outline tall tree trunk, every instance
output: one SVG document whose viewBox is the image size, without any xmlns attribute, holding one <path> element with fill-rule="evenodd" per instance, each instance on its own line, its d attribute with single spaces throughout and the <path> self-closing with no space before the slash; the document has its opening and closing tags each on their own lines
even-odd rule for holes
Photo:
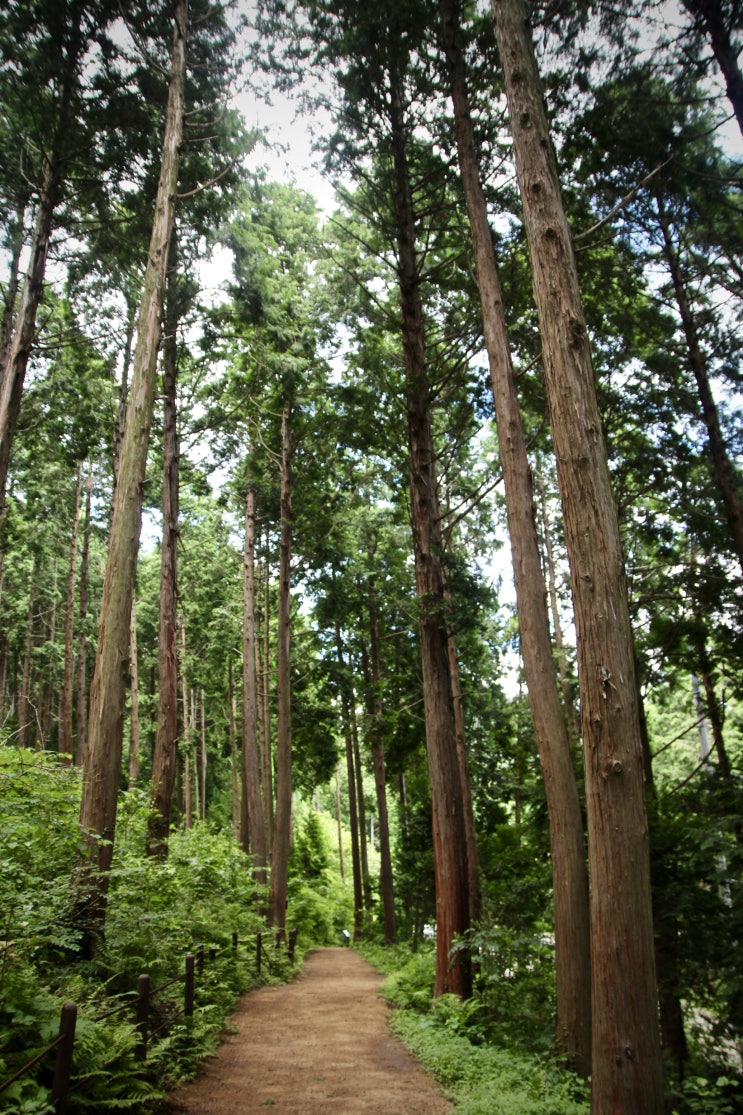
<svg viewBox="0 0 743 1115">
<path fill-rule="evenodd" d="M 67 584 L 65 614 L 64 666 L 60 713 L 58 744 L 58 752 L 69 757 L 66 761 L 71 762 L 73 754 L 73 701 L 74 679 L 74 620 L 76 573 L 82 480 L 82 465 L 79 464 L 75 492 Z"/>
<path fill-rule="evenodd" d="M 339 863 L 340 877 L 345 882 L 345 869 L 343 845 L 343 838 L 339 774 L 340 766 L 340 762 L 335 771 L 335 801 L 337 828 Z"/>
<path fill-rule="evenodd" d="M 591 922 L 592 992 L 592 1110 L 603 1115 L 656 1115 L 664 1109 L 651 900 L 648 835 L 637 685 L 620 535 L 598 409 L 589 340 L 581 306 L 573 248 L 562 202 L 558 173 L 523 0 L 492 0 L 499 53 L 503 70 L 542 341 L 545 378 L 573 587 L 586 780 Z"/>
<path fill-rule="evenodd" d="M 119 473 L 121 450 L 125 430 L 129 388 L 129 376 L 131 365 L 135 329 L 137 324 L 137 307 L 135 301 L 127 298 L 127 322 L 122 361 L 122 371 L 117 412 L 114 430 L 113 459 L 113 473 L 112 510 Z"/>
<path fill-rule="evenodd" d="M 535 475 L 536 486 L 539 496 L 539 504 L 544 552 L 544 561 L 547 571 L 547 586 L 552 626 L 554 648 L 562 694 L 563 708 L 569 740 L 571 745 L 580 743 L 580 731 L 577 718 L 573 694 L 573 687 L 568 668 L 568 662 L 558 604 L 557 581 L 551 530 L 547 508 L 545 485 L 541 475 L 538 471 Z"/>
<path fill-rule="evenodd" d="M 269 663 L 270 659 L 270 575 L 268 559 L 264 564 L 263 653 L 263 667 L 261 673 L 261 690 L 259 702 L 260 715 L 261 771 L 261 783 L 265 832 L 265 846 L 270 859 L 272 851 L 274 824 L 274 791 L 273 762 L 271 742 L 271 726 L 269 681 L 270 677 Z M 256 640 L 256 652 L 258 657 L 258 640 Z M 258 674 L 259 666 L 258 660 L 255 667 Z M 268 554 L 268 538 L 266 551 Z"/>
<path fill-rule="evenodd" d="M 266 834 L 263 811 L 263 800 L 261 788 L 257 709 L 255 615 L 255 518 L 256 512 L 255 489 L 250 486 L 246 490 L 243 581 L 243 665 L 242 772 L 243 803 L 247 824 L 243 826 L 248 838 L 243 850 L 252 854 L 257 881 L 265 884 L 267 859 L 265 838 Z"/>
<path fill-rule="evenodd" d="M 664 247 L 663 251 L 669 270 L 687 347 L 689 363 L 697 385 L 697 390 L 702 409 L 702 420 L 707 431 L 714 474 L 723 499 L 731 536 L 740 565 L 743 571 L 743 503 L 740 497 L 736 472 L 727 450 L 720 426 L 718 411 L 710 385 L 706 362 L 701 346 L 696 320 L 689 301 L 677 252 L 671 234 L 670 224 L 660 195 L 656 195 L 656 203 Z"/>
<path fill-rule="evenodd" d="M 121 754 L 126 675 L 128 663 L 129 624 L 141 521 L 141 507 L 156 383 L 157 352 L 160 340 L 162 305 L 177 189 L 178 159 L 183 125 L 187 12 L 186 0 L 176 0 L 170 83 L 160 176 L 140 312 L 132 382 L 114 506 L 100 613 L 96 660 L 90 699 L 89 734 L 80 815 L 87 869 L 81 870 L 79 894 L 85 920 L 86 950 L 93 951 L 104 927 L 107 874 L 112 859 Z"/>
<path fill-rule="evenodd" d="M 502 468 L 524 668 L 549 813 L 552 867 L 556 958 L 558 1047 L 567 1055 L 573 1067 L 586 1076 L 591 1072 L 591 993 L 588 879 L 582 817 L 569 743 L 556 684 L 544 580 L 539 551 L 532 480 L 511 357 L 501 289 L 478 164 L 468 98 L 459 27 L 459 0 L 438 0 L 450 76 L 461 174 L 467 203 L 495 407 L 500 459 Z"/>
<path fill-rule="evenodd" d="M 206 821 L 206 799 L 207 767 L 208 759 L 206 741 L 205 696 L 203 686 L 200 690 L 200 724 L 201 728 L 200 737 L 200 762 L 199 766 L 200 776 L 200 820 Z"/>
<path fill-rule="evenodd" d="M 375 584 L 372 576 L 368 581 L 368 604 L 371 676 L 369 707 L 372 735 L 371 742 L 379 825 L 380 869 L 380 887 L 382 900 L 384 924 L 384 943 L 390 945 L 396 942 L 396 925 L 391 852 L 388 815 L 384 752 L 383 742 L 380 735 L 382 717 L 381 682 L 379 658 L 379 639 Z"/>
<path fill-rule="evenodd" d="M 339 621 L 335 621 L 336 647 L 340 672 L 341 709 L 344 729 L 349 801 L 349 820 L 351 835 L 352 868 L 354 893 L 354 940 L 358 940 L 361 935 L 364 909 L 360 849 L 360 840 L 357 801 L 357 790 L 355 777 L 350 704 L 347 688 L 347 673 L 343 647 L 343 640 Z"/>
<path fill-rule="evenodd" d="M 37 747 L 42 750 L 50 750 L 50 738 L 56 686 L 55 653 L 57 613 L 57 591 L 59 568 L 59 556 L 55 553 L 54 559 L 51 592 L 51 602 L 46 642 L 50 649 L 49 660 L 46 667 L 46 677 L 42 676 L 40 680 L 38 701 L 39 707 L 38 723 L 39 727 L 39 737 L 37 741 Z"/>
<path fill-rule="evenodd" d="M 291 401 L 287 399 L 282 414 L 282 442 L 280 512 L 281 520 L 278 613 L 277 682 L 278 697 L 277 720 L 276 810 L 274 823 L 272 863 L 269 899 L 269 921 L 279 930 L 285 930 L 289 854 L 291 828 L 292 781 L 290 663 L 290 590 L 292 530 L 291 405 Z"/>
<path fill-rule="evenodd" d="M 89 578 L 89 554 L 92 478 L 89 474 L 85 484 L 86 490 L 85 516 L 84 520 L 80 575 L 79 610 L 79 626 L 77 656 L 76 734 L 74 764 L 80 768 L 84 763 L 87 737 L 87 635 L 86 630 Z"/>
<path fill-rule="evenodd" d="M 410 185 L 401 82 L 391 73 L 390 112 L 394 174 L 394 201 L 407 408 L 411 517 L 420 631 L 427 755 L 431 796 L 437 932 L 436 995 L 450 992 L 467 997 L 471 991 L 471 964 L 464 950 L 449 958 L 456 937 L 469 929 L 468 863 L 463 801 L 456 748 L 456 736 L 448 657 L 447 634 L 443 617 L 444 581 L 441 557 L 442 544 L 432 428 L 424 327 L 419 281 L 414 210 Z"/>
<path fill-rule="evenodd" d="M 364 909 L 370 914 L 373 907 L 373 898 L 368 858 L 366 812 L 363 778 L 363 769 L 361 758 L 355 696 L 352 691 L 349 700 L 350 706 L 353 759 L 356 783 L 356 793 L 358 817 L 359 845 Z"/>
<path fill-rule="evenodd" d="M 15 316 L 15 306 L 19 282 L 20 259 L 23 246 L 26 201 L 19 203 L 16 219 L 12 222 L 9 234 L 10 246 L 10 256 L 8 274 L 8 279 L 4 301 L 2 319 L 0 326 L 0 382 L 6 366 L 13 330 L 13 323 Z"/>
<path fill-rule="evenodd" d="M 732 41 L 731 32 L 732 11 L 728 17 L 720 0 L 682 0 L 684 6 L 688 10 L 699 30 L 707 33 L 715 57 L 725 81 L 727 95 L 734 112 L 741 133 L 743 136 L 743 77 L 738 62 L 740 50 Z"/>
<path fill-rule="evenodd" d="M 43 182 L 39 199 L 31 248 L 31 258 L 24 284 L 14 332 L 7 349 L 7 355 L 0 382 L 0 517 L 4 510 L 10 454 L 21 403 L 24 380 L 34 336 L 37 313 L 43 291 L 46 262 L 58 187 L 58 167 L 53 159 L 45 162 Z"/>
<path fill-rule="evenodd" d="M 177 427 L 177 371 L 178 277 L 174 236 L 171 246 L 167 294 L 166 325 L 163 342 L 163 465 L 162 488 L 162 529 L 159 600 L 158 643 L 158 704 L 156 733 L 152 759 L 152 810 L 148 823 L 147 852 L 161 860 L 167 858 L 178 755 L 178 670 L 177 559 L 179 524 L 179 445 Z"/>
<path fill-rule="evenodd" d="M 34 643 L 36 584 L 38 573 L 38 558 L 35 556 L 29 587 L 29 602 L 27 612 L 25 644 L 18 704 L 19 744 L 26 749 L 32 746 L 35 738 L 36 724 L 36 710 L 31 701 L 31 684 L 33 660 L 32 656 Z"/>
<path fill-rule="evenodd" d="M 139 680 L 136 617 L 136 599 L 133 594 L 130 623 L 130 736 L 128 774 L 128 784 L 130 788 L 136 784 L 139 779 L 141 762 L 141 740 L 139 710 Z"/>
<path fill-rule="evenodd" d="M 241 784 L 240 769 L 241 762 L 237 742 L 236 705 L 231 657 L 228 657 L 227 666 L 228 712 L 228 733 L 230 757 L 231 809 L 232 835 L 235 842 L 240 843 L 241 832 L 240 825 L 241 802 L 240 788 Z"/>
</svg>

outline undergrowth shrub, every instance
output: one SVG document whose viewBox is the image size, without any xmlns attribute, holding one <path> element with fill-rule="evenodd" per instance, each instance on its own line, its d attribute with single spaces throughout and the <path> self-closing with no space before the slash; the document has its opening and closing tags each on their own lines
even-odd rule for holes
<svg viewBox="0 0 743 1115">
<path fill-rule="evenodd" d="M 519 987 L 523 984 L 525 999 L 545 1003 L 547 1024 L 551 1017 L 548 977 L 536 975 L 533 966 L 544 944 L 538 939 L 531 943 L 511 940 L 507 935 L 497 937 L 501 951 L 493 958 L 493 935 L 471 935 L 469 941 L 479 951 L 479 966 L 506 983 L 506 1005 L 493 1009 L 497 981 L 476 980 L 478 991 L 466 1002 L 454 995 L 434 996 L 436 954 L 431 944 L 413 953 L 401 945 L 392 950 L 361 944 L 359 949 L 376 966 L 389 973 L 382 987 L 383 994 L 397 1009 L 391 1018 L 394 1030 L 455 1101 L 457 1112 L 466 1115 L 585 1115 L 589 1111 L 585 1084 L 564 1070 L 543 1049 L 544 1020 L 538 1027 L 529 1017 L 523 1025 L 518 1016 Z M 532 984 L 544 979 L 548 988 L 537 993 Z M 510 1031 L 505 1026 L 505 1010 L 513 1010 Z"/>
<path fill-rule="evenodd" d="M 79 771 L 60 765 L 54 755 L 0 747 L 0 1082 L 57 1037 L 62 1003 L 72 1000 L 78 1007 L 70 1115 L 120 1110 L 142 1115 L 181 1078 L 193 1073 L 204 1056 L 216 1046 L 223 1025 L 238 995 L 256 983 L 284 980 L 292 973 L 285 949 L 268 949 L 258 982 L 254 967 L 256 932 L 266 929 L 260 911 L 265 895 L 256 885 L 248 861 L 231 837 L 202 824 L 172 834 L 165 863 L 144 855 L 149 806 L 148 790 L 135 788 L 121 796 L 107 910 L 105 943 L 95 961 L 82 959 L 73 918 L 70 883 L 78 847 Z M 183 1017 L 183 982 L 179 980 L 153 997 L 147 1062 L 136 1058 L 136 1034 L 132 1006 L 103 1019 L 116 1006 L 130 1003 L 139 973 L 148 972 L 153 989 L 183 974 L 185 954 L 203 943 L 208 947 L 203 974 L 197 977 L 193 1019 Z M 0 1094 L 0 1115 L 48 1115 L 54 1054 Z M 241 948 L 233 950 L 232 933 L 237 932 Z M 168 1026 L 154 1035 L 161 1021 Z"/>
</svg>

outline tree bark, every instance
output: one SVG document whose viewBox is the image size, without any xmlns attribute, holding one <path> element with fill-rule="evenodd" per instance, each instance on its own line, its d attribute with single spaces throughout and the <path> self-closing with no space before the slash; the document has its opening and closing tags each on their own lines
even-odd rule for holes
<svg viewBox="0 0 743 1115">
<path fill-rule="evenodd" d="M 580 744 L 580 734 L 573 693 L 573 685 L 570 677 L 558 604 L 557 581 L 552 536 L 548 514 L 544 482 L 538 470 L 534 477 L 539 499 L 545 562 L 547 571 L 547 586 L 552 626 L 554 649 L 562 694 L 563 709 L 570 745 Z"/>
<path fill-rule="evenodd" d="M 590 1074 L 591 1050 L 590 946 L 588 881 L 582 816 L 568 738 L 557 691 L 544 580 L 539 551 L 532 480 L 511 357 L 503 301 L 476 152 L 459 31 L 459 0 L 438 0 L 449 70 L 460 167 L 468 210 L 496 416 L 500 459 L 502 468 L 524 668 L 549 813 L 552 867 L 556 958 L 558 1047 L 566 1054 L 573 1068 L 585 1075 Z"/>
<path fill-rule="evenodd" d="M 152 810 L 148 824 L 147 853 L 164 861 L 167 856 L 178 756 L 178 691 L 177 556 L 179 529 L 179 444 L 177 428 L 177 273 L 173 241 L 171 248 L 171 265 L 168 282 L 167 327 L 165 331 L 163 350 L 163 463 L 162 486 L 162 526 L 158 634 L 158 704 L 156 733 L 152 759 Z"/>
<path fill-rule="evenodd" d="M 661 197 L 656 194 L 656 202 L 664 247 L 663 251 L 669 270 L 687 347 L 689 363 L 697 385 L 697 390 L 702 409 L 702 419 L 708 435 L 710 451 L 715 477 L 723 499 L 730 532 L 738 560 L 743 571 L 743 503 L 740 497 L 735 469 L 726 448 L 720 425 L 718 411 L 710 385 L 706 362 L 701 346 L 696 322 L 688 297 L 677 252 L 671 234 L 670 226 Z"/>
<path fill-rule="evenodd" d="M 261 690 L 259 700 L 259 714 L 261 769 L 261 783 L 265 832 L 265 846 L 270 859 L 272 848 L 274 825 L 274 792 L 273 765 L 271 741 L 271 725 L 269 683 L 270 635 L 270 580 L 268 559 L 264 566 L 263 665 L 262 672 L 260 669 L 258 640 L 256 640 L 256 674 L 261 677 Z"/>
<path fill-rule="evenodd" d="M 43 171 L 30 250 L 30 259 L 12 335 L 4 350 L 5 358 L 0 375 L 0 520 L 4 511 L 10 455 L 21 403 L 24 379 L 34 338 L 38 309 L 43 293 L 46 264 L 55 210 L 58 200 L 64 165 L 62 157 L 83 50 L 81 23 L 82 4 L 75 7 L 75 20 L 68 37 L 64 71 L 58 96 L 58 109 L 50 149 L 42 154 Z"/>
<path fill-rule="evenodd" d="M 390 114 L 394 176 L 394 203 L 406 386 L 411 514 L 420 632 L 427 756 L 432 803 L 432 821 L 437 927 L 436 996 L 449 992 L 466 997 L 471 993 L 471 963 L 464 949 L 450 956 L 455 939 L 469 928 L 468 862 L 463 802 L 458 762 L 445 621 L 441 526 L 430 407 L 431 403 L 425 345 L 425 335 L 416 251 L 415 217 L 410 185 L 404 117 L 399 79 L 390 73 Z"/>
<path fill-rule="evenodd" d="M 727 95 L 734 112 L 741 133 L 743 136 L 743 75 L 738 64 L 739 51 L 733 43 L 721 0 L 681 0 L 702 32 L 706 31 L 715 57 L 725 81 Z"/>
<path fill-rule="evenodd" d="M 368 859 L 366 813 L 363 779 L 363 769 L 361 758 L 355 696 L 352 690 L 349 698 L 353 760 L 356 784 L 356 795 L 358 818 L 359 846 L 363 897 L 363 907 L 370 914 L 373 906 L 373 899 Z"/>
<path fill-rule="evenodd" d="M 206 820 L 206 801 L 207 767 L 208 760 L 206 738 L 205 697 L 203 686 L 200 690 L 200 761 L 199 765 L 200 787 L 200 803 L 199 816 L 202 822 Z"/>
<path fill-rule="evenodd" d="M 85 757 L 87 736 L 87 635 L 86 630 L 89 576 L 89 554 L 92 478 L 89 474 L 86 484 L 86 499 L 80 574 L 79 611 L 79 626 L 77 656 L 77 685 L 76 708 L 75 765 L 79 767 L 83 766 Z"/>
<path fill-rule="evenodd" d="M 13 330 L 13 323 L 15 315 L 15 306 L 19 282 L 20 259 L 24 240 L 25 201 L 19 205 L 16 219 L 12 224 L 12 231 L 9 236 L 10 242 L 10 254 L 7 289 L 5 294 L 2 321 L 0 328 L 0 384 L 6 366 Z"/>
<path fill-rule="evenodd" d="M 139 780 L 141 763 L 141 739 L 139 713 L 139 677 L 136 620 L 136 599 L 133 595 L 132 602 L 130 625 L 130 737 L 128 773 L 128 784 L 130 789 Z"/>
<path fill-rule="evenodd" d="M 242 762 L 243 807 L 246 823 L 242 828 L 248 838 L 243 846 L 246 853 L 252 854 L 256 880 L 262 884 L 266 882 L 267 850 L 261 785 L 257 711 L 255 602 L 255 527 L 256 505 L 255 489 L 250 486 L 246 490 L 243 580 L 243 641 Z"/>
<path fill-rule="evenodd" d="M 157 351 L 160 342 L 162 307 L 177 188 L 179 153 L 183 127 L 187 14 L 186 0 L 176 0 L 170 83 L 160 176 L 140 312 L 132 382 L 112 520 L 99 621 L 96 661 L 90 699 L 89 734 L 80 815 L 84 852 L 79 891 L 85 925 L 85 948 L 93 951 L 104 927 L 107 874 L 112 859 L 121 755 L 126 675 L 128 663 L 129 624 L 141 521 L 141 508 L 156 382 Z"/>
<path fill-rule="evenodd" d="M 371 730 L 372 756 L 378 812 L 380 860 L 380 888 L 382 901 L 384 925 L 384 944 L 391 945 L 396 942 L 396 924 L 391 852 L 388 815 L 384 752 L 384 748 L 380 733 L 382 716 L 381 685 L 379 658 L 379 639 L 375 584 L 372 576 L 368 581 L 368 604 L 371 672 L 370 682 L 369 707 Z"/>
<path fill-rule="evenodd" d="M 559 178 L 523 0 L 492 0 L 497 40 L 504 77 L 542 341 L 546 384 L 573 588 L 586 781 L 591 911 L 592 1001 L 592 1110 L 603 1115 L 656 1115 L 664 1109 L 650 883 L 649 850 L 637 685 L 620 535 L 598 409 L 589 340 L 581 306 L 573 248 L 561 198 Z"/>
<path fill-rule="evenodd" d="M 241 794 L 240 790 L 241 782 L 240 772 L 241 760 L 239 753 L 237 741 L 236 706 L 236 699 L 234 689 L 232 659 L 228 657 L 227 666 L 228 713 L 228 734 L 230 757 L 231 811 L 232 835 L 236 843 L 241 843 L 241 829 L 240 825 L 241 807 Z"/>
<path fill-rule="evenodd" d="M 278 608 L 277 685 L 278 690 L 277 719 L 276 802 L 274 824 L 272 864 L 269 897 L 269 923 L 281 931 L 285 930 L 289 855 L 291 827 L 292 783 L 290 662 L 290 615 L 292 515 L 291 400 L 286 400 L 282 414 L 282 440 L 280 509 L 281 521 Z"/>
<path fill-rule="evenodd" d="M 76 574 L 82 479 L 82 465 L 79 465 L 75 491 L 67 585 L 65 615 L 64 665 L 59 725 L 58 748 L 59 753 L 68 757 L 67 762 L 71 762 L 73 755 L 73 701 L 74 679 L 74 621 Z"/>
<path fill-rule="evenodd" d="M 38 558 L 35 557 L 29 587 L 29 601 L 27 613 L 25 646 L 18 703 L 18 729 L 20 745 L 25 748 L 31 747 L 35 739 L 36 727 L 36 710 L 31 701 L 31 684 L 33 660 L 32 656 L 34 641 L 36 590 L 36 582 L 38 574 Z"/>
<path fill-rule="evenodd" d="M 352 869 L 354 893 L 354 940 L 358 940 L 362 934 L 363 913 L 364 905 L 360 850 L 360 839 L 353 748 L 353 738 L 349 696 L 347 690 L 346 664 L 344 659 L 343 640 L 339 621 L 335 621 L 336 646 L 340 671 L 341 710 L 344 728 L 349 801 L 349 820 L 351 836 Z"/>
</svg>

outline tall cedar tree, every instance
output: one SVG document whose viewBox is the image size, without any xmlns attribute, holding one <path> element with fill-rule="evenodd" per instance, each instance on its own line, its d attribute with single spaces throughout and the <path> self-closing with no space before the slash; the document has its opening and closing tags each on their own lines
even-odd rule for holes
<svg viewBox="0 0 743 1115">
<path fill-rule="evenodd" d="M 173 229 L 184 112 L 188 13 L 186 0 L 177 0 L 174 15 L 173 43 L 161 167 L 140 310 L 132 382 L 114 503 L 99 621 L 97 650 L 90 699 L 87 749 L 80 814 L 84 853 L 76 878 L 87 952 L 94 951 L 104 926 L 107 872 L 112 860 L 121 755 L 126 678 L 129 653 L 129 626 L 141 523 L 142 498 L 155 393 L 157 360 L 169 248 Z"/>
<path fill-rule="evenodd" d="M 592 1110 L 603 1115 L 656 1115 L 664 1108 L 651 900 L 648 837 L 638 695 L 621 543 L 598 407 L 590 346 L 581 304 L 572 242 L 563 206 L 558 171 L 523 0 L 492 0 L 498 47 L 503 71 L 543 346 L 543 362 L 572 580 L 585 759 L 589 866 L 591 889 L 592 1014 Z"/>
<path fill-rule="evenodd" d="M 439 0 L 444 50 L 448 60 L 461 175 L 468 209 L 496 416 L 500 461 L 502 466 L 523 659 L 550 820 L 556 960 L 558 1046 L 567 1054 L 572 1065 L 586 1076 L 590 1071 L 590 964 L 588 886 L 582 816 L 565 721 L 557 689 L 544 582 L 536 528 L 533 486 L 509 345 L 502 294 L 476 152 L 461 40 L 459 0 Z"/>
</svg>

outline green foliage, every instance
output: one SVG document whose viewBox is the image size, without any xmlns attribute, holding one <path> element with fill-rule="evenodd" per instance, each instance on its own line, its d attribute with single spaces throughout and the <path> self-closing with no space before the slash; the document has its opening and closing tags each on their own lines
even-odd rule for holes
<svg viewBox="0 0 743 1115">
<path fill-rule="evenodd" d="M 580 1082 L 559 1069 L 551 1062 L 534 1059 L 491 1045 L 473 1045 L 467 1037 L 457 1032 L 463 1012 L 475 1010 L 458 1002 L 455 1008 L 451 1001 L 456 997 L 446 996 L 432 1015 L 422 1016 L 412 1012 L 399 1011 L 393 1016 L 392 1027 L 428 1071 L 432 1073 L 455 1101 L 457 1111 L 463 1115 L 578 1115 L 589 1111 Z"/>
<path fill-rule="evenodd" d="M 343 880 L 332 865 L 328 832 L 324 822 L 329 822 L 329 817 L 309 808 L 296 827 L 290 861 L 290 877 L 288 887 L 289 917 L 291 926 L 298 929 L 301 939 L 314 945 L 337 945 L 343 941 L 342 931 L 353 924 L 353 892 L 350 884 Z"/>
<path fill-rule="evenodd" d="M 0 746 L 0 903 L 4 916 L 0 946 L 0 1080 L 10 1075 L 57 1036 L 62 1003 L 73 1000 L 78 1006 L 71 1113 L 125 1110 L 144 1112 L 179 1078 L 194 1072 L 203 1056 L 213 1049 L 236 997 L 257 981 L 253 967 L 255 933 L 264 927 L 258 908 L 261 897 L 246 858 L 232 840 L 202 824 L 171 835 L 167 862 L 144 856 L 150 794 L 142 788 L 121 795 L 117 838 L 110 884 L 105 943 L 95 962 L 80 960 L 70 912 L 70 881 L 78 838 L 79 773 L 60 764 L 53 755 Z M 208 946 L 203 974 L 197 976 L 194 1019 L 178 1018 L 183 1002 L 182 981 L 153 995 L 151 1030 L 168 1023 L 150 1042 L 146 1064 L 136 1060 L 136 1034 L 131 1006 L 109 1016 L 109 1012 L 128 1003 L 140 973 L 148 972 L 153 989 L 183 973 L 184 955 L 203 942 Z M 40 1115 L 47 1110 L 53 1057 L 47 1056 L 38 1067 L 0 1095 L 0 1115 Z M 261 978 L 285 979 L 290 972 L 285 949 L 273 950 Z M 233 951 L 232 932 L 238 933 L 240 949 Z"/>
</svg>

